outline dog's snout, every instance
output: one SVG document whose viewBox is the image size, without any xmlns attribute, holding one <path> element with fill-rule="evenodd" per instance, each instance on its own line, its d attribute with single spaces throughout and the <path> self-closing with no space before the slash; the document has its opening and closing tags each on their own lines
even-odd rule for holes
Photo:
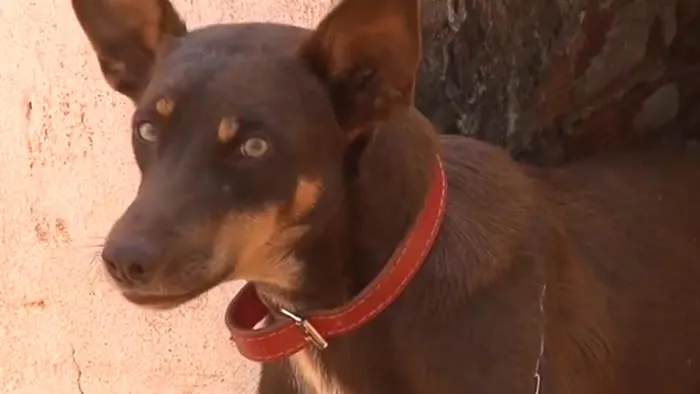
<svg viewBox="0 0 700 394">
<path fill-rule="evenodd" d="M 102 258 L 110 275 L 119 282 L 126 285 L 145 284 L 152 280 L 156 270 L 159 257 L 158 248 L 143 240 L 124 240 L 120 241 L 108 242 L 102 251 Z"/>
</svg>

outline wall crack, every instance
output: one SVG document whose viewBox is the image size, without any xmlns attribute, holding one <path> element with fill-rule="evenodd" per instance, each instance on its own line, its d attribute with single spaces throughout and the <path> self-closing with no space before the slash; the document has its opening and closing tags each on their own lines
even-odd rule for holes
<svg viewBox="0 0 700 394">
<path fill-rule="evenodd" d="M 72 362 L 76 370 L 76 383 L 78 391 L 81 394 L 85 394 L 85 393 L 82 386 L 82 370 L 80 366 L 77 361 L 76 354 L 76 350 L 74 346 L 70 344 L 71 350 L 71 356 Z"/>
</svg>

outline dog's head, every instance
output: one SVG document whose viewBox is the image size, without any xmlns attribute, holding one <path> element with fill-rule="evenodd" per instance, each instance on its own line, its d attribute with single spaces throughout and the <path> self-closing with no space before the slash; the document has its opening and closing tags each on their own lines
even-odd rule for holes
<svg viewBox="0 0 700 394">
<path fill-rule="evenodd" d="M 101 70 L 112 88 L 129 97 L 135 103 L 132 125 L 132 145 L 142 177 L 137 196 L 109 232 L 102 253 L 106 268 L 128 300 L 138 304 L 164 307 L 178 305 L 229 279 L 244 279 L 291 290 L 298 285 L 304 265 L 295 255 L 296 244 L 341 206 L 347 174 L 348 158 L 356 142 L 371 135 L 372 124 L 412 105 L 415 76 L 420 58 L 419 0 L 347 0 L 334 9 L 314 31 L 274 24 L 251 24 L 215 26 L 189 32 L 168 0 L 72 0 L 73 8 L 98 57 Z"/>
</svg>

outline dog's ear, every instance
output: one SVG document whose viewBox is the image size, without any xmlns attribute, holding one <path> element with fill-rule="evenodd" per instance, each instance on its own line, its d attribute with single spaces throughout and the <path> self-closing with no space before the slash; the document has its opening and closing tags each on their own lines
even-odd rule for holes
<svg viewBox="0 0 700 394">
<path fill-rule="evenodd" d="M 80 24 L 97 55 L 102 72 L 108 83 L 116 90 L 136 101 L 142 94 L 150 79 L 154 64 L 159 54 L 165 49 L 172 38 L 186 34 L 187 28 L 173 7 L 169 0 L 72 0 L 73 9 Z"/>
<path fill-rule="evenodd" d="M 370 122 L 381 120 L 397 109 L 405 109 L 413 105 L 414 87 L 421 55 L 421 41 L 420 0 L 344 0 L 320 23 L 316 30 L 300 49 L 300 55 L 310 68 L 327 85 L 340 125 L 353 134 Z"/>
</svg>

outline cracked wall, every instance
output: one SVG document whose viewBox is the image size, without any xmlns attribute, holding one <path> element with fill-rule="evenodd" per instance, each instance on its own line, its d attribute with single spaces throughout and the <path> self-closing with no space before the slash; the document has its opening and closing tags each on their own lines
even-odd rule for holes
<svg viewBox="0 0 700 394">
<path fill-rule="evenodd" d="M 2 89 L 0 119 L 0 321 L 0 394 L 187 394 L 252 393 L 257 369 L 250 363 L 244 362 L 228 340 L 229 334 L 223 320 L 224 309 L 236 287 L 224 286 L 174 312 L 150 313 L 128 304 L 103 280 L 101 268 L 93 261 L 103 234 L 132 197 L 137 185 L 137 171 L 129 145 L 129 121 L 131 106 L 127 100 L 110 91 L 101 76 L 97 62 L 71 11 L 69 0 L 0 0 L 0 85 Z M 190 27 L 235 20 L 271 20 L 311 26 L 326 12 L 329 2 L 314 0 L 175 0 Z"/>
</svg>

